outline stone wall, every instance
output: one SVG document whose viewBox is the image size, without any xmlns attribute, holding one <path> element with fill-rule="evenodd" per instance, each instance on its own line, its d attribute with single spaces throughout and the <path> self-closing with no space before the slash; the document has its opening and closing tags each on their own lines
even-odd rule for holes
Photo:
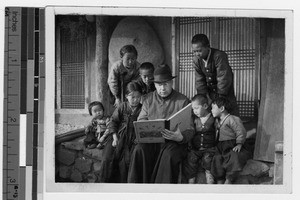
<svg viewBox="0 0 300 200">
<path fill-rule="evenodd" d="M 93 183 L 97 181 L 99 174 L 100 167 L 102 155 L 102 150 L 98 149 L 89 149 L 85 148 L 83 141 L 85 137 L 81 137 L 74 140 L 62 143 L 56 146 L 56 182 L 88 182 Z M 250 159 L 247 163 L 240 175 L 234 184 L 273 184 L 274 170 L 274 164 L 272 163 L 258 161 Z M 205 184 L 206 180 L 204 171 L 199 171 L 196 182 L 199 184 Z"/>
<path fill-rule="evenodd" d="M 55 158 L 56 166 L 56 182 L 90 182 L 92 183 L 97 182 L 97 178 L 99 174 L 100 167 L 102 154 L 102 150 L 98 149 L 86 149 L 83 142 L 84 138 L 83 136 L 72 141 L 62 143 L 56 147 L 56 154 Z"/>
</svg>

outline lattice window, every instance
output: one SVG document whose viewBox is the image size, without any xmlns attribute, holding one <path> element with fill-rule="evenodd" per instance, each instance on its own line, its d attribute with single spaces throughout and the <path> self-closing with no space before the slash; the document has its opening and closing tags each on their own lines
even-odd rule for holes
<svg viewBox="0 0 300 200">
<path fill-rule="evenodd" d="M 255 93 L 255 66 L 256 53 L 255 44 L 255 19 L 249 18 L 218 18 L 216 27 L 218 27 L 217 38 L 212 38 L 212 19 L 208 18 L 188 18 L 178 18 L 177 31 L 179 54 L 179 91 L 183 93 L 190 98 L 195 95 L 196 91 L 195 86 L 195 79 L 194 70 L 192 67 L 192 61 L 193 55 L 191 47 L 191 40 L 193 36 L 198 33 L 203 33 L 207 35 L 211 41 L 213 40 L 217 40 L 218 44 L 217 48 L 225 51 L 228 55 L 229 62 L 233 70 L 234 76 L 234 86 L 236 95 L 240 110 L 240 115 L 243 117 L 254 117 Z"/>
<path fill-rule="evenodd" d="M 62 37 L 61 42 L 61 109 L 85 109 L 85 57 L 86 47 L 85 38 L 78 38 L 75 40 L 70 41 L 67 37 Z"/>
<path fill-rule="evenodd" d="M 195 94 L 195 80 L 194 69 L 192 66 L 192 60 L 193 56 L 191 44 L 191 40 L 193 36 L 198 33 L 203 33 L 210 37 L 211 37 L 211 20 L 210 18 L 189 17 L 185 18 L 178 18 L 179 28 L 179 38 L 180 36 L 179 43 L 179 75 L 178 79 L 179 83 L 179 91 L 186 95 L 187 97 L 192 98 Z"/>
<path fill-rule="evenodd" d="M 229 62 L 233 70 L 234 76 L 234 84 L 235 92 L 240 110 L 240 115 L 243 117 L 254 117 L 255 91 L 255 56 L 256 52 L 255 45 L 255 19 L 249 18 L 220 18 L 219 23 L 220 30 L 219 35 L 219 48 L 226 52 L 228 55 Z"/>
</svg>

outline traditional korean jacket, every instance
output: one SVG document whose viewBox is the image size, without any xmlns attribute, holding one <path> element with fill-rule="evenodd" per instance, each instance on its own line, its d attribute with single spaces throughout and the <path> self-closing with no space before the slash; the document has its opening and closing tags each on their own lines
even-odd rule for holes
<svg viewBox="0 0 300 200">
<path fill-rule="evenodd" d="M 139 75 L 139 67 L 140 65 L 137 61 L 135 67 L 131 70 L 130 71 L 123 66 L 122 60 L 120 60 L 113 64 L 108 77 L 108 84 L 111 92 L 114 97 L 117 98 L 122 99 L 120 100 L 124 101 L 125 94 L 125 90 L 128 83 L 134 80 L 138 79 Z"/>
<path fill-rule="evenodd" d="M 215 121 L 214 117 L 210 114 L 209 118 L 207 120 L 204 124 L 202 123 L 201 122 L 200 118 L 196 117 L 195 117 L 194 121 L 195 129 L 196 132 L 194 137 L 192 140 L 192 144 L 193 148 L 195 148 L 199 150 L 206 148 L 210 148 L 216 145 L 216 141 L 215 136 L 216 136 L 215 125 Z"/>
<path fill-rule="evenodd" d="M 234 92 L 233 77 L 233 73 L 229 63 L 227 54 L 223 51 L 217 49 L 211 48 L 210 54 L 207 60 L 207 64 L 201 59 L 195 56 L 193 59 L 193 66 L 195 69 L 195 82 L 196 86 L 197 94 L 205 94 L 203 95 L 209 94 L 210 98 L 213 100 L 218 97 L 221 96 L 228 98 L 232 105 L 232 110 L 231 114 L 238 115 L 238 108 Z"/>
</svg>

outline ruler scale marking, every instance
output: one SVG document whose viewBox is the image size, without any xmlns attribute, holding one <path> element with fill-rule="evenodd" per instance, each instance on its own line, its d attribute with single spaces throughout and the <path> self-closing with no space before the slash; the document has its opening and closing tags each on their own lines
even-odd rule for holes
<svg viewBox="0 0 300 200">
<path fill-rule="evenodd" d="M 20 110 L 15 108 L 20 108 L 20 99 L 18 95 L 12 96 L 7 93 L 8 101 L 10 102 L 14 102 L 14 104 L 8 103 L 6 104 L 7 114 L 7 122 L 6 131 L 13 133 L 6 136 L 6 145 L 12 147 L 6 150 L 6 156 L 3 157 L 6 159 L 6 168 L 4 173 L 6 177 L 6 192 L 5 199 L 19 199 L 19 157 L 18 153 L 19 149 L 19 127 L 14 125 L 19 123 Z M 10 90 L 19 92 L 20 88 L 20 77 L 21 55 L 20 49 L 21 41 L 21 8 L 7 8 L 8 20 L 8 52 L 8 59 L 6 67 L 8 72 L 7 81 L 7 86 Z M 11 108 L 12 105 L 14 108 Z"/>
<path fill-rule="evenodd" d="M 4 105 L 3 136 L 3 192 L 2 197 L 6 200 L 26 199 L 31 200 L 42 199 L 43 185 L 43 135 L 45 87 L 45 17 L 44 8 L 29 8 L 7 7 L 5 10 L 5 38 L 4 61 L 4 97 L 3 101 Z"/>
</svg>

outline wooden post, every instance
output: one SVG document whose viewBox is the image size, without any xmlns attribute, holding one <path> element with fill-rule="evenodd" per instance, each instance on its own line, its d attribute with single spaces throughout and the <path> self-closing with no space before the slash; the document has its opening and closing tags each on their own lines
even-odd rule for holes
<svg viewBox="0 0 300 200">
<path fill-rule="evenodd" d="M 108 49 L 109 39 L 108 35 L 107 24 L 108 18 L 103 16 L 97 16 L 96 19 L 96 55 L 95 53 L 96 59 L 96 65 L 97 69 L 96 80 L 96 88 L 97 96 L 96 94 L 97 100 L 98 100 L 103 103 L 104 107 L 108 108 L 109 106 L 109 90 L 107 82 L 108 76 Z M 105 111 L 108 112 L 108 110 Z"/>
<path fill-rule="evenodd" d="M 56 109 L 61 109 L 61 41 L 60 28 L 58 25 L 56 28 L 56 42 L 55 46 L 56 50 L 56 103 Z"/>
<path fill-rule="evenodd" d="M 171 36 L 172 54 L 172 69 L 173 75 L 175 75 L 179 76 L 179 42 L 178 19 L 177 19 L 173 17 L 172 16 L 171 34 L 172 34 Z M 179 90 L 179 78 L 178 78 L 173 81 L 173 87 L 175 90 Z"/>
<path fill-rule="evenodd" d="M 283 141 L 283 132 L 284 123 L 283 125 L 284 115 L 283 117 L 284 109 L 284 90 L 285 82 L 284 77 L 285 71 L 285 59 L 284 55 L 285 49 L 285 19 L 264 19 L 263 24 L 264 28 L 262 28 L 262 34 L 265 38 L 261 44 L 262 48 L 261 83 L 261 102 L 259 111 L 256 140 L 254 154 L 254 159 L 269 162 L 274 162 L 275 144 L 274 146 L 275 141 Z"/>
<path fill-rule="evenodd" d="M 279 185 L 279 184 L 283 184 L 283 150 L 284 146 L 282 141 L 276 141 L 275 144 L 275 156 L 274 163 L 275 161 L 274 170 L 274 184 Z"/>
<path fill-rule="evenodd" d="M 260 86 L 261 80 L 260 74 L 261 70 L 261 28 L 260 19 L 256 19 L 255 22 L 255 86 L 254 105 L 254 117 L 257 122 L 258 118 L 258 113 L 260 101 L 260 96 L 261 92 L 260 90 L 261 84 Z M 266 31 L 264 30 L 263 30 L 264 32 Z"/>
</svg>

